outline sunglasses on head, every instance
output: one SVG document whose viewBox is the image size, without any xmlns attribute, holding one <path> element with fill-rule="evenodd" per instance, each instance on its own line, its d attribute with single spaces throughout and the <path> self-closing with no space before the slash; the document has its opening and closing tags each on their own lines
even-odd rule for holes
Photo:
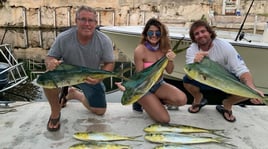
<svg viewBox="0 0 268 149">
<path fill-rule="evenodd" d="M 154 35 L 158 37 L 162 36 L 161 35 L 161 32 L 159 31 L 148 31 L 147 34 L 147 36 L 152 37 Z"/>
</svg>

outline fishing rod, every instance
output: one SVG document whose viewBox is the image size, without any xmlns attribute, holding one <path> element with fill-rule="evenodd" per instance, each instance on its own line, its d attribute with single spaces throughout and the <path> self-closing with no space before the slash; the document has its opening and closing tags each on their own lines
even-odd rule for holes
<svg viewBox="0 0 268 149">
<path fill-rule="evenodd" d="M 238 33 L 235 39 L 236 42 L 241 32 L 247 17 L 251 8 L 253 4 L 254 0 L 252 0 L 251 4 L 247 12 L 242 24 L 241 25 Z"/>
</svg>

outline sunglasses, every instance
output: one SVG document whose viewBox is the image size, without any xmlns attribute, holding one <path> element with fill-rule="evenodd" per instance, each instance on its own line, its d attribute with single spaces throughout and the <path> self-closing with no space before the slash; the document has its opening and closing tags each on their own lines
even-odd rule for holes
<svg viewBox="0 0 268 149">
<path fill-rule="evenodd" d="M 97 21 L 93 19 L 79 18 L 77 18 L 78 20 L 85 24 L 88 22 L 89 24 Z"/>
<path fill-rule="evenodd" d="M 148 31 L 147 34 L 147 36 L 152 37 L 154 35 L 158 37 L 162 36 L 161 35 L 161 32 L 159 31 Z"/>
</svg>

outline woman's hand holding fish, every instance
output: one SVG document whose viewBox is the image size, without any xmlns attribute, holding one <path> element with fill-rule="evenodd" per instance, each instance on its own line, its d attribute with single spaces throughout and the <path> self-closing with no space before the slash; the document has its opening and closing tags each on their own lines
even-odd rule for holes
<svg viewBox="0 0 268 149">
<path fill-rule="evenodd" d="M 195 54 L 194 62 L 196 62 L 200 63 L 203 59 L 204 57 L 208 55 L 208 52 L 204 52 L 202 51 Z"/>
<path fill-rule="evenodd" d="M 101 82 L 103 80 L 98 79 L 90 78 L 92 77 L 87 77 L 85 80 L 86 83 L 95 85 L 96 84 Z"/>
<path fill-rule="evenodd" d="M 116 84 L 117 86 L 121 91 L 125 91 L 126 89 L 122 84 L 122 82 L 115 82 L 115 86 Z"/>
<path fill-rule="evenodd" d="M 170 48 L 166 54 L 166 58 L 167 57 L 169 62 L 173 62 L 173 61 L 176 56 L 176 55 Z"/>
</svg>

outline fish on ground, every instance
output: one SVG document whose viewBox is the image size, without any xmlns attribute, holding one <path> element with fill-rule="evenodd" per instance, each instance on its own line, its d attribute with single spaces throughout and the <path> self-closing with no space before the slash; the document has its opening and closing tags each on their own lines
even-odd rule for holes
<svg viewBox="0 0 268 149">
<path fill-rule="evenodd" d="M 62 63 L 55 69 L 51 71 L 48 71 L 44 73 L 37 78 L 37 84 L 45 88 L 56 88 L 61 87 L 74 85 L 82 83 L 84 83 L 87 77 L 90 77 L 96 79 L 104 79 L 110 77 L 116 77 L 125 79 L 123 75 L 124 71 L 126 71 L 127 70 L 123 70 L 119 72 L 115 72 L 97 69 L 95 69 L 79 66 L 71 65 Z"/>
<path fill-rule="evenodd" d="M 121 104 L 124 105 L 128 105 L 132 104 L 137 101 L 148 92 L 153 85 L 157 82 L 162 75 L 164 70 L 168 63 L 168 60 L 166 56 L 164 56 L 152 65 L 141 71 L 136 73 L 128 80 L 122 83 L 122 84 L 125 88 L 125 90 L 122 96 L 121 100 Z M 180 41 L 176 43 L 176 44 L 173 48 L 174 53 L 176 53 L 176 54 L 183 51 L 187 49 L 188 48 L 177 49 L 181 41 L 180 39 Z"/>
<path fill-rule="evenodd" d="M 241 82 L 229 72 L 216 62 L 213 61 L 206 57 L 199 63 L 186 64 L 184 67 L 184 70 L 189 77 L 197 81 L 207 85 L 218 89 L 222 91 L 230 94 L 248 98 L 262 99 L 265 104 L 268 104 L 268 96 L 262 97 L 254 90 Z"/>
<path fill-rule="evenodd" d="M 130 145 L 126 145 L 114 143 L 100 142 L 84 142 L 82 143 L 78 143 L 73 145 L 68 148 L 71 149 L 132 149 L 132 148 Z"/>
<path fill-rule="evenodd" d="M 210 137 L 197 136 L 178 134 L 179 133 L 161 132 L 157 132 L 155 133 L 149 133 L 145 134 L 145 140 L 149 141 L 149 142 L 166 144 L 168 143 L 183 144 L 181 145 L 191 144 L 195 144 L 212 143 L 218 143 L 223 145 L 235 147 L 235 145 L 230 144 L 226 143 L 224 139 L 221 137 L 214 138 Z"/>
<path fill-rule="evenodd" d="M 148 126 L 144 128 L 144 131 L 148 133 L 155 132 L 165 132 L 188 133 L 207 133 L 223 137 L 228 138 L 228 137 L 222 135 L 215 132 L 222 132 L 225 130 L 219 129 L 209 129 L 198 127 L 188 125 L 176 124 L 169 123 L 167 124 L 153 123 L 155 124 L 148 125 Z"/>
<path fill-rule="evenodd" d="M 126 140 L 133 141 L 140 141 L 135 139 L 142 136 L 143 135 L 135 136 L 125 136 L 117 134 L 106 132 L 95 132 L 91 131 L 93 132 L 78 132 L 74 133 L 73 137 L 76 139 L 83 141 L 122 141 Z"/>
<path fill-rule="evenodd" d="M 156 149 L 200 149 L 198 148 L 187 145 L 173 144 L 163 144 L 159 145 L 153 148 Z"/>
</svg>

